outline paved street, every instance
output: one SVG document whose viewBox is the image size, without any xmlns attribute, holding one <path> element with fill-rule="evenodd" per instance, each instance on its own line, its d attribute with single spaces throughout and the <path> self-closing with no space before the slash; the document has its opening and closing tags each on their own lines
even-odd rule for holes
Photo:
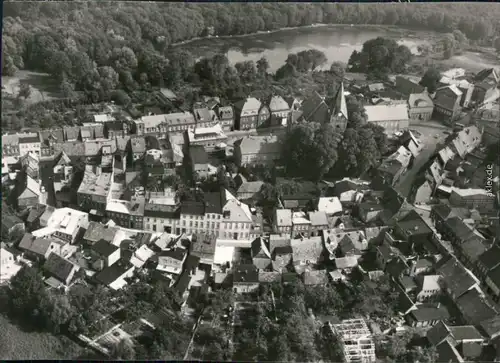
<svg viewBox="0 0 500 363">
<path fill-rule="evenodd" d="M 421 133 L 423 141 L 425 144 L 423 151 L 417 156 L 411 169 L 406 172 L 397 183 L 395 187 L 400 193 L 406 197 L 409 195 L 413 184 L 417 176 L 421 172 L 421 168 L 426 164 L 434 153 L 438 144 L 443 142 L 448 135 L 443 132 L 447 130 L 451 132 L 451 129 L 442 124 L 436 123 L 432 121 L 426 124 L 410 125 L 410 129 L 415 130 Z"/>
</svg>

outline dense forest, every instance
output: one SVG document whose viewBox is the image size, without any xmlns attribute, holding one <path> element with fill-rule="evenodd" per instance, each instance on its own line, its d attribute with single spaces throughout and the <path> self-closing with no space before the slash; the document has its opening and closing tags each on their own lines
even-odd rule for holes
<svg viewBox="0 0 500 363">
<path fill-rule="evenodd" d="M 318 23 L 339 24 L 382 24 L 438 31 L 448 33 L 458 29 L 471 41 L 491 45 L 495 43 L 494 35 L 500 32 L 500 6 L 495 4 L 386 4 L 299 4 L 277 3 L 250 4 L 242 3 L 206 4 L 172 3 L 143 3 L 139 8 L 136 3 L 120 2 L 5 2 L 2 44 L 2 75 L 13 75 L 18 68 L 48 72 L 59 82 L 61 90 L 70 98 L 76 90 L 94 93 L 93 98 L 100 98 L 114 89 L 122 89 L 129 93 L 139 87 L 165 85 L 173 88 L 183 80 L 187 80 L 195 60 L 189 53 L 172 47 L 176 43 L 206 35 L 234 35 L 290 27 L 305 26 Z"/>
</svg>

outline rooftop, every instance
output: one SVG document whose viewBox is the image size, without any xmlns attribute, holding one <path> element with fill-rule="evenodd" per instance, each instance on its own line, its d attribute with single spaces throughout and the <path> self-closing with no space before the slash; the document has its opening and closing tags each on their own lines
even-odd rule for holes
<svg viewBox="0 0 500 363">
<path fill-rule="evenodd" d="M 89 168 L 87 168 L 84 173 L 84 177 L 78 189 L 78 193 L 95 195 L 102 196 L 106 196 L 110 194 L 111 185 L 113 180 L 112 173 L 103 173 L 97 174 Z"/>
</svg>

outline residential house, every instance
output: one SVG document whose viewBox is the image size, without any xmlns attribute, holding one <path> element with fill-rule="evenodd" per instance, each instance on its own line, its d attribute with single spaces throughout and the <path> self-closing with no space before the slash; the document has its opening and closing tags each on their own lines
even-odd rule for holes
<svg viewBox="0 0 500 363">
<path fill-rule="evenodd" d="M 466 155 L 470 153 L 481 143 L 482 133 L 476 126 L 469 126 L 460 131 L 457 135 L 452 141 L 451 148 L 454 153 L 458 155 L 463 159 Z"/>
<path fill-rule="evenodd" d="M 103 215 L 106 209 L 106 205 L 111 198 L 111 188 L 113 181 L 113 170 L 110 172 L 104 172 L 100 166 L 94 167 L 90 165 L 86 165 L 83 179 L 77 191 L 77 201 L 78 205 L 85 209 L 94 210 Z"/>
<path fill-rule="evenodd" d="M 21 167 L 21 168 L 24 172 L 35 180 L 39 178 L 39 158 L 40 158 L 39 154 L 34 153 L 36 152 L 31 151 L 23 155 L 19 158 L 19 163 Z"/>
<path fill-rule="evenodd" d="M 234 112 L 232 106 L 217 106 L 216 108 L 216 112 L 219 119 L 219 121 L 224 131 L 230 131 L 234 128 L 235 124 Z"/>
<path fill-rule="evenodd" d="M 465 321 L 471 325 L 480 326 L 480 323 L 484 321 L 492 318 L 498 315 L 498 312 L 489 304 L 480 290 L 476 288 L 469 290 L 457 299 L 456 300 L 456 305 L 462 316 Z"/>
<path fill-rule="evenodd" d="M 274 232 L 280 234 L 291 235 L 292 231 L 293 222 L 292 221 L 292 211 L 289 209 L 276 209 L 273 226 Z"/>
<path fill-rule="evenodd" d="M 251 251 L 252 261 L 255 267 L 260 271 L 265 271 L 271 268 L 271 255 L 262 237 L 258 237 L 252 242 L 251 247 Z"/>
<path fill-rule="evenodd" d="M 259 122 L 259 112 L 261 108 L 262 104 L 258 99 L 251 97 L 244 99 L 239 101 L 234 104 L 234 110 L 236 114 L 235 125 L 236 130 L 245 130 L 254 129 L 258 126 Z"/>
<path fill-rule="evenodd" d="M 426 332 L 426 337 L 429 343 L 433 346 L 437 346 L 446 341 L 450 343 L 453 347 L 457 347 L 461 344 L 475 343 L 481 345 L 485 342 L 485 338 L 481 334 L 475 327 L 471 325 L 452 326 L 440 321 Z"/>
<path fill-rule="evenodd" d="M 101 239 L 90 247 L 90 253 L 92 265 L 93 268 L 101 272 L 104 268 L 111 266 L 117 262 L 120 258 L 120 248 L 103 239 Z"/>
<path fill-rule="evenodd" d="M 433 240 L 434 236 L 434 232 L 420 215 L 416 211 L 412 210 L 404 217 L 400 219 L 396 223 L 394 231 L 397 236 L 411 244 L 416 247 L 424 246 L 428 247 L 428 242 Z"/>
<path fill-rule="evenodd" d="M 234 152 L 235 162 L 237 166 L 254 165 L 275 165 L 281 155 L 281 146 L 276 136 L 269 135 L 271 136 L 247 136 L 239 140 L 234 143 Z"/>
<path fill-rule="evenodd" d="M 425 180 L 419 187 L 417 187 L 414 193 L 413 198 L 414 203 L 418 204 L 421 203 L 425 203 L 429 202 L 434 191 L 433 185 L 429 180 Z"/>
<path fill-rule="evenodd" d="M 328 284 L 329 280 L 328 274 L 327 270 L 316 270 L 312 271 L 305 271 L 302 276 L 303 280 L 305 286 L 324 286 Z"/>
<path fill-rule="evenodd" d="M 292 260 L 293 258 L 293 263 L 296 269 L 310 265 L 316 265 L 320 263 L 323 259 L 323 254 L 324 248 L 322 238 L 318 236 L 318 237 L 303 238 L 297 239 L 292 239 L 290 243 L 293 253 Z"/>
<path fill-rule="evenodd" d="M 41 154 L 41 146 L 40 137 L 38 133 L 20 133 L 18 140 L 19 149 L 20 157 L 30 152 L 34 152 L 37 156 Z"/>
<path fill-rule="evenodd" d="M 452 188 L 449 200 L 450 204 L 454 206 L 462 207 L 466 207 L 471 209 L 475 209 L 479 211 L 484 213 L 489 212 L 496 210 L 496 199 L 494 194 L 490 191 L 483 189 L 466 189 Z"/>
<path fill-rule="evenodd" d="M 369 201 L 367 202 L 363 202 L 359 204 L 358 209 L 359 216 L 362 221 L 366 223 L 372 222 L 373 221 L 377 219 L 379 215 L 383 212 L 384 209 L 382 205 L 379 203 Z"/>
<path fill-rule="evenodd" d="M 18 264 L 20 256 L 22 252 L 14 248 L 8 246 L 2 242 L 0 244 L 0 284 L 5 282 L 9 280 L 21 269 L 21 265 Z"/>
<path fill-rule="evenodd" d="M 460 353 L 449 341 L 445 340 L 440 344 L 436 347 L 437 361 L 442 362 L 459 363 L 463 363 L 464 360 Z"/>
<path fill-rule="evenodd" d="M 336 269 L 344 273 L 349 274 L 352 270 L 358 266 L 358 256 L 344 256 L 346 257 L 335 258 L 334 260 Z"/>
<path fill-rule="evenodd" d="M 426 91 L 422 93 L 414 93 L 410 94 L 408 98 L 409 112 L 410 119 L 414 121 L 429 121 L 432 116 L 434 109 L 434 104 Z"/>
<path fill-rule="evenodd" d="M 72 179 L 73 173 L 73 166 L 71 160 L 67 154 L 63 150 L 56 159 L 53 169 L 53 175 L 54 181 L 62 184 L 63 185 L 70 185 Z"/>
<path fill-rule="evenodd" d="M 146 143 L 144 137 L 135 137 L 130 139 L 130 156 L 131 164 L 134 164 L 139 161 L 143 158 L 146 152 Z"/>
<path fill-rule="evenodd" d="M 354 180 L 347 178 L 345 178 L 335 183 L 333 190 L 334 195 L 339 199 L 341 203 L 358 202 L 363 196 L 363 191 L 369 190 L 370 188 L 369 182 Z"/>
<path fill-rule="evenodd" d="M 326 213 L 327 217 L 330 217 L 341 214 L 343 209 L 342 210 L 342 205 L 338 197 L 320 197 L 316 206 L 317 211 Z"/>
<path fill-rule="evenodd" d="M 244 181 L 239 187 L 237 191 L 237 198 L 241 200 L 253 199 L 257 198 L 259 194 L 264 183 L 265 182 L 259 181 L 250 181 L 252 182 Z"/>
<path fill-rule="evenodd" d="M 280 96 L 274 95 L 271 99 L 269 104 L 269 108 L 271 115 L 271 126 L 286 126 L 290 119 L 291 111 L 290 107 L 286 101 Z"/>
<path fill-rule="evenodd" d="M 208 177 L 209 171 L 209 158 L 207 153 L 205 149 L 202 145 L 192 145 L 188 147 L 188 152 L 191 164 L 192 172 L 197 174 L 199 177 L 204 178 Z"/>
<path fill-rule="evenodd" d="M 24 252 L 25 257 L 37 261 L 46 260 L 52 252 L 61 255 L 61 242 L 54 238 L 37 238 L 30 233 L 26 233 L 21 240 L 18 246 L 19 249 Z"/>
<path fill-rule="evenodd" d="M 311 221 L 307 217 L 305 212 L 292 212 L 292 230 L 291 232 L 292 238 L 297 238 L 301 236 L 306 237 L 306 238 L 310 236 L 311 228 Z"/>
<path fill-rule="evenodd" d="M 437 89 L 435 93 L 434 101 L 434 113 L 438 115 L 444 119 L 448 124 L 450 124 L 457 119 L 461 112 L 460 102 L 462 97 L 463 92 L 455 85 L 449 85 Z"/>
<path fill-rule="evenodd" d="M 433 261 L 429 258 L 420 258 L 422 259 L 413 260 L 412 262 L 410 274 L 411 276 L 415 276 L 423 274 L 427 274 L 432 271 L 434 265 Z"/>
<path fill-rule="evenodd" d="M 9 240 L 15 240 L 20 237 L 24 235 L 25 231 L 25 226 L 22 220 L 18 217 L 12 213 L 8 212 L 5 207 L 1 214 L 1 219 L 2 223 L 1 230 L 2 239 Z"/>
<path fill-rule="evenodd" d="M 342 230 L 337 232 L 336 239 L 337 237 L 338 243 L 339 251 L 342 256 L 358 256 L 359 259 L 363 253 L 368 250 L 368 242 L 364 233 L 362 230 L 341 231 Z"/>
<path fill-rule="evenodd" d="M 441 292 L 441 287 L 439 281 L 441 277 L 440 275 L 427 275 L 423 276 L 419 276 L 416 278 L 418 285 L 417 302 L 426 302 L 436 300 L 439 296 Z"/>
<path fill-rule="evenodd" d="M 325 211 L 311 211 L 313 212 L 308 212 L 308 219 L 310 222 L 310 231 L 309 231 L 311 236 L 319 236 L 321 232 L 329 229 L 329 225 L 328 216 Z"/>
<path fill-rule="evenodd" d="M 488 272 L 486 276 L 485 283 L 487 287 L 487 290 L 493 298 L 494 301 L 498 302 L 500 299 L 500 266 L 495 267 L 495 268 Z"/>
<path fill-rule="evenodd" d="M 138 268 L 142 268 L 146 263 L 149 259 L 155 255 L 155 252 L 151 249 L 145 245 L 141 245 L 136 251 L 134 251 L 130 259 L 130 263 L 135 267 Z"/>
<path fill-rule="evenodd" d="M 399 141 L 401 144 L 403 146 L 410 151 L 413 157 L 417 157 L 421 152 L 424 148 L 425 145 L 420 136 L 418 138 L 414 133 L 414 132 L 408 130 L 403 132 L 403 134 L 399 137 Z"/>
<path fill-rule="evenodd" d="M 106 206 L 106 215 L 118 225 L 126 228 L 137 229 L 143 229 L 144 224 L 143 221 L 145 214 L 145 200 L 142 198 L 137 198 L 133 197 L 130 201 L 126 200 L 110 199 Z"/>
<path fill-rule="evenodd" d="M 376 260 L 379 267 L 383 270 L 385 270 L 387 263 L 397 256 L 397 250 L 391 246 L 388 242 L 384 240 L 382 244 L 376 247 Z"/>
<path fill-rule="evenodd" d="M 440 281 L 444 290 L 450 295 L 453 300 L 456 300 L 468 291 L 473 289 L 477 289 L 479 285 L 475 276 L 454 258 L 451 258 L 443 264 L 436 272 L 443 278 Z"/>
<path fill-rule="evenodd" d="M 83 241 L 87 246 L 91 246 L 101 240 L 101 239 L 107 241 L 108 243 L 112 243 L 120 228 L 113 226 L 105 225 L 97 222 L 91 221 L 88 226 L 83 237 Z"/>
<path fill-rule="evenodd" d="M 269 121 L 270 123 L 271 113 L 269 107 L 262 103 L 258 114 L 257 128 L 269 127 L 270 125 Z"/>
<path fill-rule="evenodd" d="M 192 236 L 190 247 L 190 255 L 195 256 L 200 258 L 200 263 L 211 265 L 214 263 L 214 258 L 216 242 L 216 235 L 213 233 L 200 232 L 202 233 L 197 233 Z"/>
<path fill-rule="evenodd" d="M 426 304 L 424 305 L 417 305 L 417 309 L 411 310 L 407 316 L 405 317 L 408 324 L 413 327 L 426 327 L 435 325 L 441 321 L 445 321 L 449 319 L 450 315 L 448 311 L 445 306 L 438 304 L 435 306 Z"/>
<path fill-rule="evenodd" d="M 395 184 L 406 171 L 412 159 L 412 153 L 407 149 L 403 146 L 400 146 L 397 151 L 392 154 L 383 161 L 381 165 L 377 169 L 377 175 L 386 183 L 392 186 Z"/>
<path fill-rule="evenodd" d="M 493 245 L 490 249 L 481 254 L 478 258 L 476 272 L 481 281 L 484 281 L 489 273 L 495 269 L 500 265 L 500 245 Z"/>
<path fill-rule="evenodd" d="M 28 231 L 32 231 L 40 228 L 40 220 L 45 211 L 47 206 L 43 204 L 38 204 L 31 208 L 27 218 L 26 217 L 25 225 L 26 223 L 26 228 Z M 6 224 L 3 220 L 2 223 L 2 227 L 6 225 Z M 23 225 L 23 235 L 24 233 L 24 223 Z M 19 220 L 19 224 L 23 222 Z M 3 214 L 7 214 L 5 211 Z"/>
<path fill-rule="evenodd" d="M 41 221 L 42 228 L 35 231 L 32 233 L 41 236 L 53 236 L 72 245 L 76 239 L 78 234 L 82 228 L 87 228 L 89 221 L 87 213 L 77 210 L 69 208 L 59 208 L 53 210 L 49 217 L 45 220 Z"/>
<path fill-rule="evenodd" d="M 104 133 L 106 138 L 111 139 L 118 138 L 122 138 L 129 134 L 130 129 L 128 123 L 123 121 L 116 120 L 114 121 L 106 122 L 104 125 Z"/>
<path fill-rule="evenodd" d="M 43 266 L 44 272 L 52 278 L 56 279 L 58 283 L 67 286 L 69 286 L 73 278 L 75 273 L 79 270 L 79 266 L 75 265 L 70 261 L 54 253 L 51 253 L 45 262 Z"/>
<path fill-rule="evenodd" d="M 216 112 L 212 110 L 207 107 L 200 107 L 196 105 L 193 108 L 193 113 L 196 123 L 196 127 L 194 128 L 209 128 L 215 124 L 216 122 L 217 124 L 218 118 Z"/>
<path fill-rule="evenodd" d="M 400 76 L 396 76 L 395 79 L 395 89 L 400 93 L 405 96 L 409 97 L 413 94 L 418 94 L 423 93 L 426 91 L 424 86 L 422 86 L 417 82 L 407 77 Z"/>
<path fill-rule="evenodd" d="M 39 202 L 41 193 L 40 183 L 28 175 L 24 173 L 19 173 L 18 175 L 16 188 L 17 192 L 17 204 L 19 208 L 25 208 L 36 205 Z"/>
<path fill-rule="evenodd" d="M 388 105 L 368 105 L 364 107 L 367 115 L 367 122 L 383 127 L 388 135 L 392 133 L 405 130 L 409 128 L 409 108 L 408 104 L 390 104 Z"/>
<path fill-rule="evenodd" d="M 152 199 L 143 206 L 143 223 L 144 229 L 148 231 L 181 234 L 182 232 L 180 225 L 180 206 L 174 203 L 173 205 L 153 203 L 156 200 Z"/>
<path fill-rule="evenodd" d="M 128 284 L 125 279 L 130 278 L 133 276 L 135 268 L 132 264 L 128 263 L 116 263 L 106 268 L 94 275 L 94 279 L 96 282 L 107 286 L 113 290 L 119 290 Z"/>
<path fill-rule="evenodd" d="M 250 293 L 258 290 L 259 286 L 259 272 L 256 266 L 252 264 L 242 264 L 234 266 L 233 272 L 233 289 L 235 293 Z"/>
<path fill-rule="evenodd" d="M 496 316 L 489 319 L 485 320 L 480 323 L 480 326 L 490 340 L 491 341 L 495 341 L 500 335 L 500 315 L 496 315 Z"/>
<path fill-rule="evenodd" d="M 398 283 L 400 288 L 406 293 L 408 294 L 412 294 L 416 291 L 418 287 L 413 278 L 407 275 L 403 275 L 398 278 L 396 282 Z"/>
<path fill-rule="evenodd" d="M 291 247 L 291 240 L 289 234 L 271 234 L 269 238 L 269 251 L 271 255 L 272 259 L 272 266 L 274 271 L 282 272 L 291 263 L 293 255 L 293 251 Z"/>
<path fill-rule="evenodd" d="M 157 270 L 171 274 L 180 275 L 182 271 L 184 262 L 187 257 L 187 251 L 182 248 L 177 248 L 169 250 L 163 251 L 158 254 L 158 259 Z"/>
</svg>

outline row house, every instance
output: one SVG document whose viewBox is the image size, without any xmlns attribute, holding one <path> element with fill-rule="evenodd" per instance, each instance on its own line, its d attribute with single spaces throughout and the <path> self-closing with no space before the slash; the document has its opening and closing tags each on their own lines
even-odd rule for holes
<svg viewBox="0 0 500 363">
<path fill-rule="evenodd" d="M 110 172 L 103 172 L 100 166 L 95 167 L 90 165 L 86 165 L 83 179 L 77 191 L 77 201 L 78 205 L 85 209 L 94 210 L 99 214 L 104 214 L 107 204 L 111 198 L 111 188 L 113 181 L 113 170 Z"/>
<path fill-rule="evenodd" d="M 256 128 L 263 123 L 260 117 L 260 111 L 262 107 L 262 103 L 258 99 L 251 97 L 244 99 L 239 101 L 234 104 L 234 110 L 236 114 L 235 125 L 235 129 L 240 130 L 247 130 Z"/>
<path fill-rule="evenodd" d="M 219 122 L 218 117 L 215 111 L 210 109 L 206 107 L 193 107 L 193 113 L 196 125 L 196 128 L 209 128 L 215 124 Z"/>
<path fill-rule="evenodd" d="M 475 269 L 476 274 L 480 280 L 484 282 L 489 273 L 495 269 L 500 265 L 500 246 L 494 244 L 492 247 L 479 256 L 476 266 L 476 271 Z"/>
<path fill-rule="evenodd" d="M 291 111 L 290 107 L 286 101 L 280 96 L 274 95 L 271 99 L 269 103 L 269 109 L 271 114 L 270 125 L 273 126 L 286 126 L 290 119 Z"/>
<path fill-rule="evenodd" d="M 71 160 L 67 154 L 63 150 L 56 159 L 55 163 L 53 167 L 54 182 L 63 184 L 63 186 L 70 185 L 72 180 L 73 172 L 73 166 Z"/>
<path fill-rule="evenodd" d="M 70 208 L 60 208 L 56 209 L 48 208 L 40 220 L 40 224 L 41 228 L 33 232 L 34 235 L 43 237 L 52 236 L 71 244 L 75 243 L 79 231 L 83 228 L 87 228 L 89 223 L 88 214 L 84 212 Z"/>
<path fill-rule="evenodd" d="M 196 121 L 193 114 L 189 112 L 179 112 L 181 113 L 176 113 L 156 115 L 144 116 L 139 120 L 134 120 L 136 134 L 141 136 L 146 135 L 155 135 L 161 138 L 167 138 L 169 133 L 181 133 L 189 129 L 194 129 L 196 125 Z"/>
<path fill-rule="evenodd" d="M 130 201 L 126 200 L 110 199 L 106 206 L 106 216 L 114 221 L 118 225 L 125 228 L 138 229 L 144 229 L 144 224 L 143 222 L 145 214 L 145 202 L 144 198 L 133 198 Z"/>
<path fill-rule="evenodd" d="M 452 190 L 449 199 L 450 204 L 457 207 L 463 207 L 471 209 L 475 209 L 481 212 L 490 212 L 496 210 L 496 199 L 494 194 L 490 191 L 483 189 L 464 189 L 452 188 Z"/>
<path fill-rule="evenodd" d="M 499 302 L 500 298 L 500 266 L 498 266 L 493 269 L 486 275 L 485 284 L 487 288 L 487 292 L 492 296 L 495 302 Z"/>
<path fill-rule="evenodd" d="M 279 160 L 281 152 L 281 146 L 276 136 L 248 136 L 234 142 L 234 154 L 236 165 L 240 166 L 249 165 L 275 165 L 278 160 Z"/>
<path fill-rule="evenodd" d="M 104 129 L 105 137 L 109 139 L 113 139 L 115 138 L 122 137 L 122 138 L 126 136 L 130 133 L 130 128 L 128 123 L 127 122 L 115 120 L 115 121 L 106 122 L 104 125 Z"/>
<path fill-rule="evenodd" d="M 233 107 L 231 106 L 217 106 L 215 110 L 217 114 L 219 121 L 224 131 L 230 131 L 234 128 L 234 124 L 235 120 Z"/>
</svg>

